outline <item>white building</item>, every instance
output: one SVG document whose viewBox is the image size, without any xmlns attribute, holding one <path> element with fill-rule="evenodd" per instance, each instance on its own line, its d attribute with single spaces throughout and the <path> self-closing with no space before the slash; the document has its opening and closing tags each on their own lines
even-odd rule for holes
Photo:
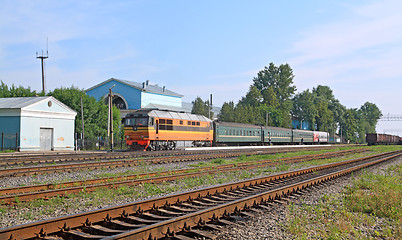
<svg viewBox="0 0 402 240">
<path fill-rule="evenodd" d="M 2 139 L 0 139 L 0 144 L 4 149 L 9 148 L 16 148 L 22 151 L 36 151 L 40 150 L 44 151 L 57 150 L 74 150 L 74 121 L 77 113 L 73 110 L 53 97 L 19 97 L 15 98 L 0 98 L 0 132 L 2 135 Z"/>
</svg>

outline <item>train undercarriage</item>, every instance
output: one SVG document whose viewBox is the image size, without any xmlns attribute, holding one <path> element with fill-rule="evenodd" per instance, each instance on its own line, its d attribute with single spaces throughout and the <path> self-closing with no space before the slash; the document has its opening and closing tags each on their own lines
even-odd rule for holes
<svg viewBox="0 0 402 240">
<path fill-rule="evenodd" d="M 153 140 L 151 141 L 143 141 L 135 142 L 130 146 L 130 150 L 134 150 L 153 151 L 164 151 L 175 150 L 177 146 L 178 147 L 211 147 L 212 145 L 212 141 L 167 141 L 157 140 Z"/>
</svg>

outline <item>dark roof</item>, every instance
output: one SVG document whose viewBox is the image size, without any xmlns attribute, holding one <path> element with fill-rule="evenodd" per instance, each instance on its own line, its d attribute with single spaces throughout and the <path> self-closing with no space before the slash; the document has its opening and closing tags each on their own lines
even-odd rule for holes
<svg viewBox="0 0 402 240">
<path fill-rule="evenodd" d="M 87 92 L 99 86 L 111 81 L 116 81 L 121 83 L 135 88 L 145 92 L 148 92 L 160 94 L 172 96 L 183 97 L 183 95 L 174 92 L 169 90 L 164 87 L 161 87 L 157 85 L 151 85 L 147 79 L 147 81 L 142 83 L 125 80 L 118 79 L 114 78 L 111 78 L 90 88 L 85 91 Z"/>
</svg>

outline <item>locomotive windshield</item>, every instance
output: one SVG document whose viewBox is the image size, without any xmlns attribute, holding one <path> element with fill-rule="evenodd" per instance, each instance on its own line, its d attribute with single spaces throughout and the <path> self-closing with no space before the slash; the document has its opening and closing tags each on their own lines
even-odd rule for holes
<svg viewBox="0 0 402 240">
<path fill-rule="evenodd" d="M 148 124 L 148 117 L 133 117 L 131 118 L 126 118 L 125 121 L 125 126 L 147 126 Z"/>
</svg>

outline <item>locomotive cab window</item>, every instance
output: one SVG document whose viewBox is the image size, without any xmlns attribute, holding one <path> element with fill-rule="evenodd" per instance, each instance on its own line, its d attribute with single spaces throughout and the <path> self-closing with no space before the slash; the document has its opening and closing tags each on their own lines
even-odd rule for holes
<svg viewBox="0 0 402 240">
<path fill-rule="evenodd" d="M 125 121 L 125 126 L 148 126 L 148 118 L 146 117 L 134 117 L 132 118 L 126 118 Z"/>
</svg>

